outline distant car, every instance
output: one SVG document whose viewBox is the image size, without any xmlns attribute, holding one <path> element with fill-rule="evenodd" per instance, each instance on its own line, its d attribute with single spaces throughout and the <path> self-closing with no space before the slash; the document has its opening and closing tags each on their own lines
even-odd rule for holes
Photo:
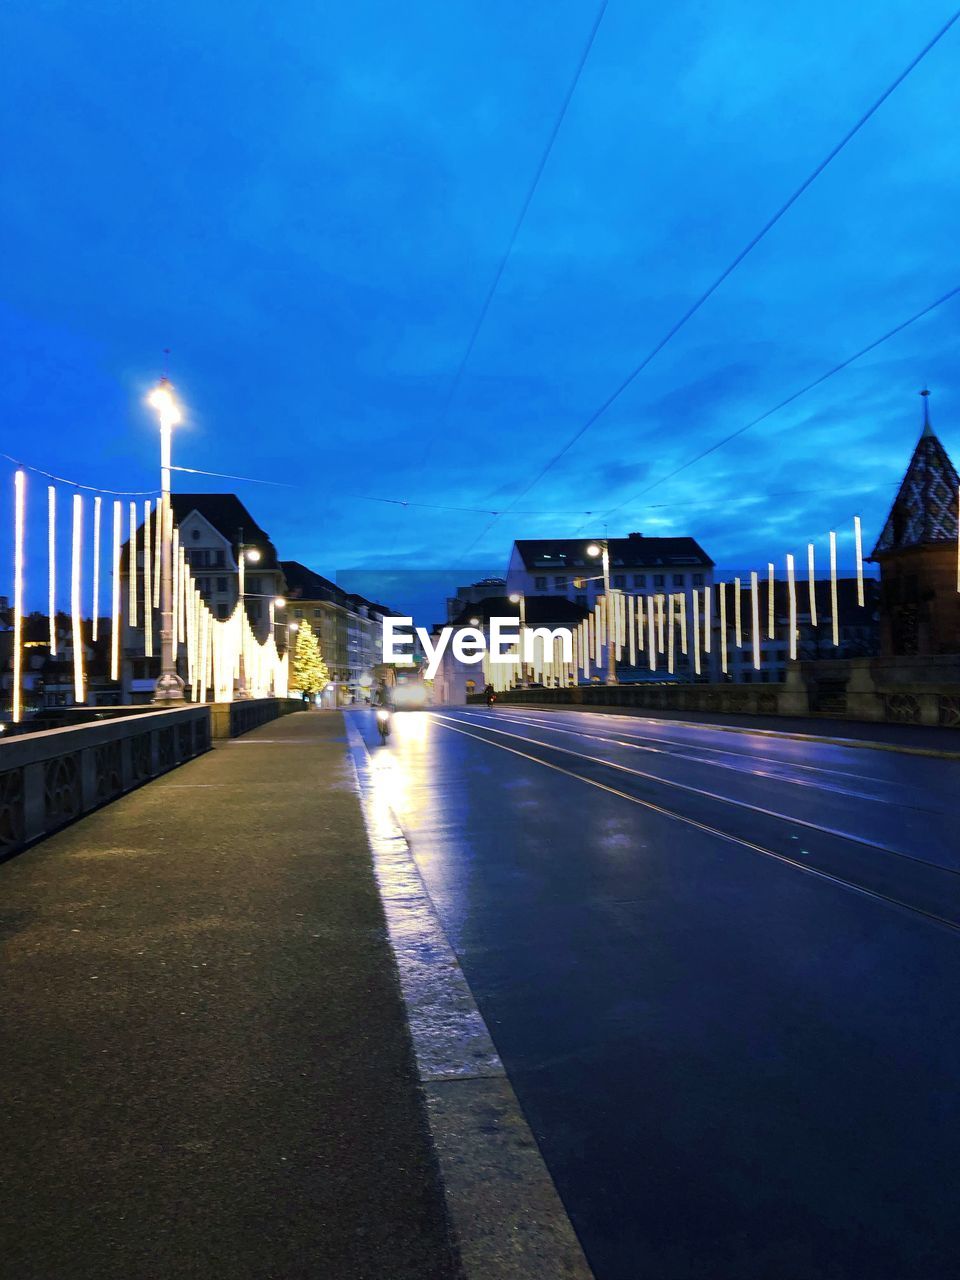
<svg viewBox="0 0 960 1280">
<path fill-rule="evenodd" d="M 418 670 L 408 671 L 397 670 L 397 682 L 392 691 L 392 701 L 396 710 L 415 710 L 424 708 L 430 702 L 430 693 L 426 683 Z"/>
</svg>

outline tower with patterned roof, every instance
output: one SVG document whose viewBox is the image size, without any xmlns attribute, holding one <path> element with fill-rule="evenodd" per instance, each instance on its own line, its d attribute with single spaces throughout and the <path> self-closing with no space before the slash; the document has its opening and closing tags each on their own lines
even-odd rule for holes
<svg viewBox="0 0 960 1280">
<path fill-rule="evenodd" d="M 960 478 L 930 421 L 928 389 L 921 392 L 924 407 L 923 430 L 871 558 L 881 565 L 881 649 L 884 654 L 899 656 L 960 653 L 960 593 L 958 589 L 958 503 L 960 499 Z"/>
</svg>

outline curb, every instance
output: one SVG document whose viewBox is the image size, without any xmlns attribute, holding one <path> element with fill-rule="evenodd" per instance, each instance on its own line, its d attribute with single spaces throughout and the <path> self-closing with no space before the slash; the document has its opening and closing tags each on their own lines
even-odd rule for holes
<svg viewBox="0 0 960 1280">
<path fill-rule="evenodd" d="M 917 756 L 950 760 L 960 760 L 960 751 L 927 748 L 856 738 L 849 738 L 739 725 L 728 725 L 684 719 L 663 719 L 639 709 L 636 715 L 599 706 L 539 704 L 540 703 L 502 703 L 505 709 L 514 706 L 527 710 L 548 711 L 554 713 L 572 711 L 579 713 L 598 714 L 635 721 L 641 720 L 666 726 L 678 725 L 729 733 L 736 733 L 870 750 L 884 751 Z"/>
<path fill-rule="evenodd" d="M 382 795 L 374 762 L 356 726 L 344 715 L 348 745 L 407 1016 L 445 1196 L 465 1280 L 528 1280 L 536 1275 L 558 1280 L 593 1280 L 593 1275 L 453 950 L 394 813 Z M 388 751 L 376 759 L 391 760 Z"/>
</svg>

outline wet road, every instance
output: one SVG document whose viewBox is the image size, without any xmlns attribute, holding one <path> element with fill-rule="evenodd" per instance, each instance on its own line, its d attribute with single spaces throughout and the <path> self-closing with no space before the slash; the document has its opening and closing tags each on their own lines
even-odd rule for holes
<svg viewBox="0 0 960 1280">
<path fill-rule="evenodd" d="M 398 715 L 389 745 L 379 748 L 371 720 L 356 718 L 371 748 L 379 785 L 398 817 L 598 1280 L 718 1278 L 894 1280 L 956 1276 L 960 1239 L 960 1012 L 960 838 L 956 816 L 960 763 L 605 714 L 473 708 Z"/>
</svg>

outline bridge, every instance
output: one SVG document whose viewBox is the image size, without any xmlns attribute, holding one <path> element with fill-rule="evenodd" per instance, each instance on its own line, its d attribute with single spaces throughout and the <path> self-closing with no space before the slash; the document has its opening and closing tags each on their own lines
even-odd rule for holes
<svg viewBox="0 0 960 1280">
<path fill-rule="evenodd" d="M 19 791 L 37 813 L 36 775 L 93 809 L 2 864 L 9 1193 L 2 1208 L 9 1274 L 51 1277 L 156 1275 L 555 1276 L 867 1274 L 900 1279 L 922 1256 L 927 1277 L 952 1275 L 960 1207 L 953 1167 L 960 1020 L 955 1012 L 960 865 L 953 812 L 960 762 L 951 730 L 782 719 L 773 728 L 624 709 L 526 705 L 431 710 L 400 715 L 383 747 L 367 712 L 307 711 L 215 730 L 209 707 L 154 711 L 13 740 L 3 748 L 26 754 Z M 66 742 L 77 782 L 39 755 L 38 738 Z M 128 771 L 136 759 L 154 772 L 139 786 Z M 109 765 L 117 798 L 96 796 Z"/>
</svg>

